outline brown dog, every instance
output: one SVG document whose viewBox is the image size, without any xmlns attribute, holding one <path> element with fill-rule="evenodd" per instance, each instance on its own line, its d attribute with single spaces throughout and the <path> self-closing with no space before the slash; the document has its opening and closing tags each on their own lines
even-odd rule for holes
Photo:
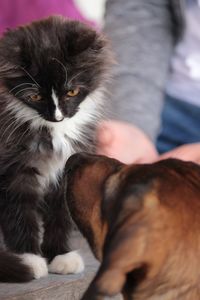
<svg viewBox="0 0 200 300">
<path fill-rule="evenodd" d="M 113 296 L 122 291 L 124 299 L 145 300 L 200 300 L 200 167 L 193 163 L 170 159 L 151 164 L 127 166 L 115 160 L 100 156 L 95 156 L 84 154 L 76 154 L 69 159 L 67 164 L 68 174 L 68 197 L 71 214 L 78 227 L 88 241 L 95 256 L 101 261 L 101 265 L 94 279 L 82 299 L 86 300 L 99 300 L 106 296 Z"/>
</svg>

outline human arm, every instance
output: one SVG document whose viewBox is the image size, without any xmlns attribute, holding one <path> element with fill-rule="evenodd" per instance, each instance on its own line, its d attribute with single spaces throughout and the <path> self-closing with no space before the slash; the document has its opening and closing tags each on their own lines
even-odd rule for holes
<svg viewBox="0 0 200 300">
<path fill-rule="evenodd" d="M 152 142 L 144 132 L 137 127 L 131 124 L 114 120 L 109 120 L 101 123 L 97 131 L 97 135 L 99 143 L 98 148 L 98 154 L 102 154 L 119 160 L 124 163 L 128 164 L 133 163 L 146 163 L 151 162 L 158 159 L 158 154 Z"/>
<path fill-rule="evenodd" d="M 118 0 L 108 0 L 106 8 L 105 31 L 111 40 L 113 49 L 116 54 L 116 59 L 118 63 L 114 69 L 114 82 L 110 92 L 112 113 L 108 113 L 108 119 L 116 120 L 112 124 L 112 120 L 105 124 L 107 132 L 113 136 L 111 145 L 104 141 L 105 122 L 99 126 L 97 137 L 99 143 L 98 152 L 109 156 L 113 156 L 123 161 L 127 161 L 127 156 L 129 162 L 140 160 L 144 161 L 152 158 L 150 154 L 155 152 L 154 143 L 160 123 L 160 116 L 162 108 L 163 96 L 170 59 L 172 53 L 174 42 L 174 34 L 172 31 L 172 19 L 171 12 L 168 5 L 170 1 L 163 0 L 157 1 L 135 0 L 122 1 Z M 122 144 L 118 145 L 123 135 L 124 145 L 130 145 L 124 148 Z M 134 131 L 138 128 L 136 136 L 134 136 Z M 149 152 L 144 150 L 144 148 L 153 150 Z M 121 129 L 119 122 L 116 127 L 116 121 L 121 122 Z M 132 139 L 126 139 L 131 135 Z M 129 122 L 129 128 L 126 127 Z"/>
<path fill-rule="evenodd" d="M 195 143 L 187 144 L 180 146 L 172 150 L 167 152 L 159 157 L 159 159 L 175 158 L 187 161 L 192 161 L 196 163 L 200 163 L 200 141 L 199 143 Z"/>
<path fill-rule="evenodd" d="M 124 1 L 116 0 L 108 0 L 106 5 L 105 28 L 105 32 L 111 40 L 112 46 L 116 56 L 117 64 L 114 69 L 114 83 L 111 91 L 112 119 L 128 122 L 139 128 L 149 136 L 151 140 L 155 139 L 159 125 L 163 99 L 163 93 L 165 86 L 169 65 L 170 58 L 172 53 L 174 41 L 174 35 L 172 31 L 172 18 L 169 4 L 169 0 L 150 1 L 142 0 L 128 0 Z"/>
</svg>

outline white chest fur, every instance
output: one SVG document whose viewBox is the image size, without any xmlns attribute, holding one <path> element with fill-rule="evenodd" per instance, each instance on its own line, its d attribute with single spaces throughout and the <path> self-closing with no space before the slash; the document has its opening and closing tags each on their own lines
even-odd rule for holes
<svg viewBox="0 0 200 300">
<path fill-rule="evenodd" d="M 78 141 L 82 143 L 86 143 L 87 137 L 87 132 L 83 132 L 84 125 L 91 122 L 95 123 L 101 114 L 101 107 L 99 103 L 102 105 L 102 92 L 96 91 L 95 93 L 89 96 L 81 103 L 79 107 L 79 111 L 71 118 L 67 118 L 60 122 L 55 123 L 46 121 L 42 119 L 38 123 L 38 120 L 33 120 L 31 124 L 32 128 L 36 129 L 44 126 L 48 127 L 52 138 L 52 142 L 53 148 L 52 155 L 48 156 L 44 153 L 43 158 L 38 160 L 36 159 L 34 163 L 41 175 L 38 177 L 42 190 L 46 190 L 50 183 L 56 184 L 60 175 L 62 174 L 65 164 L 67 160 L 71 155 L 77 151 L 74 147 L 74 142 Z M 101 99 L 98 98 L 101 96 Z"/>
<path fill-rule="evenodd" d="M 36 111 L 15 98 L 7 106 L 8 111 L 14 113 L 19 123 L 30 122 L 30 127 L 34 132 L 38 132 L 42 127 L 47 127 L 51 135 L 53 148 L 52 155 L 42 150 L 38 154 L 36 153 L 30 163 L 30 166 L 36 167 L 41 175 L 37 177 L 42 191 L 46 190 L 50 183 L 57 183 L 59 176 L 62 172 L 68 157 L 78 150 L 73 147 L 76 141 L 80 142 L 84 144 L 87 140 L 87 136 L 88 132 L 84 132 L 83 129 L 86 124 L 94 124 L 102 116 L 102 112 L 104 108 L 104 89 L 99 88 L 88 96 L 86 98 L 79 106 L 78 111 L 72 118 L 66 118 L 62 121 L 58 122 L 49 122 L 40 117 Z"/>
<path fill-rule="evenodd" d="M 45 153 L 45 151 L 43 156 L 40 152 L 40 158 L 35 160 L 34 164 L 37 168 L 40 174 L 38 177 L 39 182 L 42 189 L 42 191 L 44 191 L 48 188 L 49 184 L 55 184 L 55 186 L 58 182 L 59 177 L 62 173 L 66 162 L 69 156 L 71 155 L 75 152 L 73 149 L 69 139 L 68 138 L 61 134 L 57 134 L 54 132 L 52 132 L 52 140 L 53 148 L 51 152 L 49 153 Z"/>
<path fill-rule="evenodd" d="M 53 148 L 51 155 L 45 159 L 45 163 L 41 164 L 42 168 L 42 170 L 40 166 L 40 173 L 44 176 L 40 179 L 41 183 L 45 184 L 47 187 L 50 183 L 57 184 L 59 176 L 62 174 L 65 164 L 67 160 L 75 151 L 75 150 L 72 145 L 70 138 L 67 136 L 66 131 L 65 124 L 63 124 L 63 126 L 59 128 L 55 127 L 51 129 L 52 144 Z M 78 133 L 78 127 L 77 129 L 77 135 Z"/>
</svg>

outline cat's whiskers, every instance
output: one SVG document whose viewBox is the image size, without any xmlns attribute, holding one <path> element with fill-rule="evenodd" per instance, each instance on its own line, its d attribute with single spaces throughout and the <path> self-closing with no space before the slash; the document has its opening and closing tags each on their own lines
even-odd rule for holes
<svg viewBox="0 0 200 300">
<path fill-rule="evenodd" d="M 21 136 L 21 137 L 18 142 L 17 145 L 19 145 L 23 138 L 27 133 L 28 131 L 31 132 L 31 129 L 29 125 L 28 127 Z M 38 120 L 41 118 L 39 116 L 35 116 L 31 118 L 30 118 L 29 122 L 31 122 L 33 120 L 39 119 Z M 39 126 L 38 133 L 42 132 L 41 131 L 43 126 L 41 126 L 40 128 Z"/>
<path fill-rule="evenodd" d="M 20 118 L 16 116 L 14 112 L 13 111 L 9 109 L 9 114 L 10 114 L 12 115 L 8 117 L 6 114 L 6 118 L 8 118 L 8 119 L 4 125 L 5 129 L 2 135 L 1 134 L 1 139 L 2 141 L 4 137 L 7 132 L 9 132 L 10 128 L 12 128 L 13 125 L 15 125 L 15 123 L 20 126 L 21 126 L 28 121 L 24 116 L 20 117 Z M 38 116 L 37 116 L 35 117 L 40 117 Z"/>
<path fill-rule="evenodd" d="M 31 85 L 33 88 L 33 83 L 22 83 L 20 84 L 19 84 L 11 89 L 10 91 L 9 89 L 9 93 L 13 92 L 14 90 L 21 86 L 26 85 Z"/>
<path fill-rule="evenodd" d="M 16 130 L 22 126 L 21 122 L 20 124 L 17 125 L 19 126 L 14 127 L 13 131 L 11 131 L 11 132 L 8 136 L 5 142 L 7 145 L 9 142 L 11 136 L 12 138 L 12 136 L 16 131 Z"/>
<path fill-rule="evenodd" d="M 40 85 L 38 83 L 33 77 L 25 68 L 20 66 L 21 69 L 33 80 L 38 87 L 40 87 Z"/>
<path fill-rule="evenodd" d="M 1 120 L 3 123 L 2 128 L 7 128 L 7 125 L 11 124 L 9 123 L 16 119 L 14 116 L 8 118 L 8 116 L 4 114 L 0 114 Z M 5 123 L 4 121 L 5 119 Z"/>
<path fill-rule="evenodd" d="M 8 138 L 7 138 L 5 143 L 8 144 L 11 137 L 13 136 L 17 129 L 18 129 L 24 124 L 19 124 L 19 125 L 15 127 L 13 131 L 9 134 Z"/>
<path fill-rule="evenodd" d="M 16 96 L 20 93 L 26 90 L 37 90 L 38 92 L 38 88 L 34 87 L 30 87 L 22 89 L 14 94 Z"/>
<path fill-rule="evenodd" d="M 87 87 L 83 84 L 78 84 L 78 87 L 82 89 L 83 90 L 89 91 L 89 88 Z"/>
<path fill-rule="evenodd" d="M 53 57 L 52 60 L 53 60 L 60 64 L 64 70 L 65 74 L 65 81 L 64 85 L 68 84 L 67 83 L 67 76 L 68 76 L 66 67 L 64 65 L 61 61 L 56 58 Z"/>
<path fill-rule="evenodd" d="M 9 126 L 10 129 L 11 125 L 14 125 L 15 123 L 19 125 L 15 127 L 14 127 L 13 131 L 10 133 L 6 140 L 6 144 L 9 143 L 10 137 L 12 137 L 16 131 L 18 129 L 26 123 L 29 121 L 26 121 L 20 120 L 24 122 L 20 122 L 20 124 L 18 119 L 17 119 L 15 119 L 15 121 L 11 123 L 4 132 L 4 134 L 1 136 L 5 135 L 5 132 L 6 131 L 7 131 Z M 30 120 L 30 121 L 34 119 L 39 118 L 39 116 L 34 116 L 36 117 L 32 117 Z M 23 137 L 25 134 L 26 133 L 23 133 Z M 28 129 L 30 129 L 29 127 L 28 125 Z M 28 132 L 27 128 L 25 131 L 27 130 Z M 20 140 L 21 142 L 21 139 Z M 19 145 L 19 142 L 18 143 Z"/>
<path fill-rule="evenodd" d="M 30 127 L 28 126 L 29 127 L 25 130 L 24 131 L 17 143 L 17 145 L 21 145 L 20 144 L 24 137 L 25 136 L 27 135 L 28 131 L 30 131 Z"/>
<path fill-rule="evenodd" d="M 11 128 L 12 128 L 12 127 L 16 122 L 18 125 L 18 120 L 15 118 L 13 116 L 12 121 L 13 119 L 14 118 L 14 121 L 12 122 L 7 126 L 6 127 L 2 135 L 1 136 L 1 140 L 3 140 L 3 138 L 8 130 Z M 8 124 L 11 120 L 9 118 L 9 122 L 7 122 Z M 22 125 L 21 123 L 20 125 Z"/>
<path fill-rule="evenodd" d="M 69 86 L 72 82 L 74 80 L 83 73 L 86 71 L 80 71 L 80 72 L 76 74 L 69 80 L 68 84 Z"/>
</svg>

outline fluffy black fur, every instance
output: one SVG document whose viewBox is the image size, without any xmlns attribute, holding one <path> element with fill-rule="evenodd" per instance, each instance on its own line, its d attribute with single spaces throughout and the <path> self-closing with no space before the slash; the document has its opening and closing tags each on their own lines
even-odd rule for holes
<svg viewBox="0 0 200 300">
<path fill-rule="evenodd" d="M 94 146 L 94 129 L 100 114 L 100 107 L 98 103 L 102 103 L 103 89 L 109 77 L 109 67 L 111 62 L 110 50 L 104 37 L 79 22 L 66 20 L 60 17 L 52 17 L 14 30 L 8 31 L 0 41 L 0 281 L 27 281 L 33 278 L 32 270 L 22 262 L 19 254 L 28 253 L 39 254 L 50 261 L 57 255 L 69 251 L 67 239 L 70 228 L 70 221 L 65 200 L 65 187 L 63 183 L 63 172 L 66 160 L 74 152 L 87 150 L 92 151 Z M 56 97 L 61 119 L 56 118 L 56 106 L 52 90 Z M 68 92 L 78 87 L 79 92 L 75 97 L 69 97 Z M 43 221 L 44 233 L 41 241 L 40 230 L 40 219 Z M 101 96 L 97 100 L 97 91 Z M 39 100 L 35 100 L 34 96 L 39 96 Z M 82 102 L 85 106 L 81 106 Z"/>
<path fill-rule="evenodd" d="M 18 256 L 12 253 L 4 252 L 0 252 L 0 282 L 27 282 L 33 279 L 33 277 L 31 273 L 31 269 L 26 265 L 22 262 Z"/>
</svg>

